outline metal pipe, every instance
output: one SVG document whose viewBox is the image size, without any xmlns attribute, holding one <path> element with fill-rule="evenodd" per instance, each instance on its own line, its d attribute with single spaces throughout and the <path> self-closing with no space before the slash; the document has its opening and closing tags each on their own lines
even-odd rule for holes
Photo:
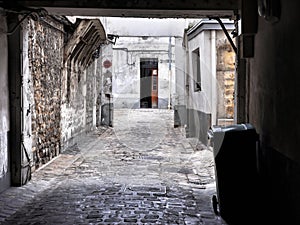
<svg viewBox="0 0 300 225">
<path fill-rule="evenodd" d="M 142 50 L 136 49 L 130 50 L 127 48 L 113 48 L 113 50 L 117 50 L 126 51 L 127 53 L 126 58 L 127 56 L 127 65 L 132 66 L 136 65 L 135 64 L 135 62 L 129 63 L 129 62 L 128 58 L 129 60 L 128 53 L 131 52 L 164 52 L 169 53 L 169 50 L 148 50 L 150 49 Z"/>
<path fill-rule="evenodd" d="M 170 36 L 169 38 L 168 54 L 169 66 L 169 91 L 168 104 L 168 108 L 170 111 L 171 107 L 171 86 L 172 72 L 171 68 L 172 56 L 172 47 L 171 42 L 172 40 Z"/>
<path fill-rule="evenodd" d="M 233 41 L 228 32 L 226 29 L 226 28 L 223 23 L 219 17 L 209 17 L 209 19 L 213 19 L 217 20 L 226 36 L 232 47 L 235 53 L 237 54 L 237 48 L 233 42 Z"/>
</svg>

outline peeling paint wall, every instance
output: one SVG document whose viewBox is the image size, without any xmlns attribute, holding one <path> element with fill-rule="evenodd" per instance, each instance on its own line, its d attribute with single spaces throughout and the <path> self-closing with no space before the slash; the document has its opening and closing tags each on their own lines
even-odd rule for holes
<svg viewBox="0 0 300 225">
<path fill-rule="evenodd" d="M 8 138 L 9 126 L 9 105 L 8 82 L 8 58 L 7 39 L 6 35 L 3 31 L 7 30 L 6 22 L 6 18 L 3 12 L 0 9 L 0 50 L 1 54 L 0 61 L 0 122 L 0 180 L 0 192 L 6 189 L 10 184 L 10 180 L 9 157 Z"/>
<path fill-rule="evenodd" d="M 61 102 L 60 98 L 61 94 L 61 76 L 62 60 L 63 38 L 63 25 L 60 23 L 49 18 L 44 18 L 51 26 L 42 21 L 37 21 L 29 20 L 27 25 L 28 33 L 28 54 L 30 66 L 31 79 L 27 81 L 32 84 L 32 95 L 33 99 L 31 103 L 32 119 L 32 150 L 34 167 L 37 168 L 59 154 L 60 150 L 60 134 L 61 130 L 60 123 L 60 111 Z"/>
</svg>

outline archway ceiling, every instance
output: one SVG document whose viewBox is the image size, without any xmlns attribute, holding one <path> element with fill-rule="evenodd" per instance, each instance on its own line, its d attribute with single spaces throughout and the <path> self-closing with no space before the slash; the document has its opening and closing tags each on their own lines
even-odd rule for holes
<svg viewBox="0 0 300 225">
<path fill-rule="evenodd" d="M 229 17 L 235 14 L 240 8 L 240 0 L 164 0 L 131 0 L 127 1 L 121 0 L 67 0 L 45 1 L 19 1 L 15 0 L 14 2 L 25 7 L 44 8 L 51 14 L 71 16 L 73 15 L 88 16 L 103 16 L 126 17 L 167 18 L 193 18 L 210 16 Z"/>
</svg>

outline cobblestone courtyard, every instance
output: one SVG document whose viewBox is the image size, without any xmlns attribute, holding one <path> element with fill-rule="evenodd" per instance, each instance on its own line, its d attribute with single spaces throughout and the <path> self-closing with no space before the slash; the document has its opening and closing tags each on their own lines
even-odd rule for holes
<svg viewBox="0 0 300 225">
<path fill-rule="evenodd" d="M 71 147 L 50 163 L 34 173 L 31 181 L 23 187 L 13 187 L 0 194 L 0 223 L 5 224 L 200 224 L 226 224 L 221 219 L 215 215 L 212 208 L 211 199 L 215 193 L 213 153 L 193 139 L 184 138 L 182 128 L 173 128 L 173 111 L 163 110 L 141 110 L 114 110 L 114 128 L 99 129 L 78 140 L 76 144 Z"/>
</svg>

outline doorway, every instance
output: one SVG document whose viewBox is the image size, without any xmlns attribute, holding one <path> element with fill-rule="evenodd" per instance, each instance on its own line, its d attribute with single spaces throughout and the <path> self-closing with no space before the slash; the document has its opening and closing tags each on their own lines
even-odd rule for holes
<svg viewBox="0 0 300 225">
<path fill-rule="evenodd" d="M 142 58 L 140 61 L 140 108 L 158 108 L 158 59 L 156 58 Z"/>
</svg>

